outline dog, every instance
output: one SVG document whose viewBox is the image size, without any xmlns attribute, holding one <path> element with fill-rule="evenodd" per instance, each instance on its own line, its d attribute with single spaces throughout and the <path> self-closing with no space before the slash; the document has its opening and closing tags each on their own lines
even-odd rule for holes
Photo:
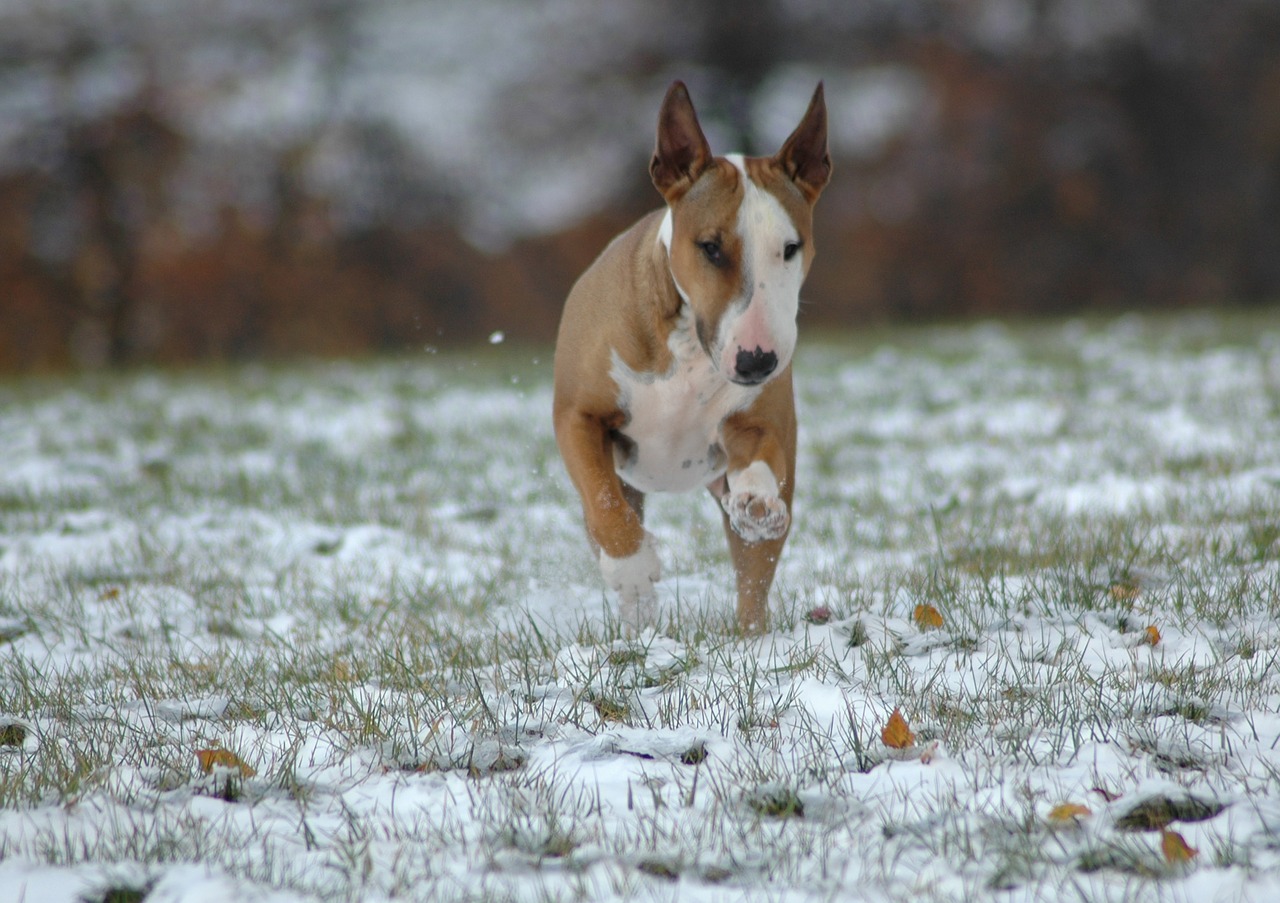
<svg viewBox="0 0 1280 903">
<path fill-rule="evenodd" d="M 719 503 L 736 577 L 738 623 L 745 633 L 766 630 L 768 596 L 791 523 L 790 511 L 795 485 L 796 423 L 791 364 L 796 343 L 799 291 L 815 257 L 811 211 L 831 175 L 823 85 L 819 83 L 799 124 L 774 157 L 713 156 L 685 85 L 678 80 L 669 87 L 660 110 L 649 176 L 667 203 L 616 237 L 573 285 L 564 305 L 555 348 L 553 420 L 558 448 L 582 504 L 586 528 L 606 584 L 618 594 L 620 618 L 636 628 L 652 618 L 660 565 L 654 538 L 642 525 L 646 492 L 685 492 L 705 485 Z"/>
</svg>

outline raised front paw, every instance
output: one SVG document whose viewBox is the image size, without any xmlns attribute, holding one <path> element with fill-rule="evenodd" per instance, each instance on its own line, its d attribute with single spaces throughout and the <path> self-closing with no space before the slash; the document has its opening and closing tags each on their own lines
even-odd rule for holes
<svg viewBox="0 0 1280 903">
<path fill-rule="evenodd" d="M 601 550 L 599 557 L 600 570 L 607 585 L 619 594 L 619 617 L 625 623 L 638 629 L 652 619 L 655 605 L 654 585 L 660 577 L 661 570 L 654 536 L 646 531 L 639 549 L 632 555 L 615 559 Z"/>
<path fill-rule="evenodd" d="M 732 529 L 747 542 L 757 542 L 781 538 L 785 534 L 789 525 L 789 513 L 785 502 L 775 495 L 754 494 L 746 491 L 726 494 L 721 500 L 722 507 L 729 516 Z"/>
</svg>

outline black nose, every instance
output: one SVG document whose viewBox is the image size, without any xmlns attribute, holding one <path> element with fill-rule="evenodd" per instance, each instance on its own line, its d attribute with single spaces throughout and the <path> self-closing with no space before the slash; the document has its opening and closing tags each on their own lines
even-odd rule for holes
<svg viewBox="0 0 1280 903">
<path fill-rule="evenodd" d="M 765 352 L 758 345 L 752 352 L 739 348 L 735 362 L 735 374 L 738 381 L 745 384 L 756 384 L 764 381 L 775 369 L 777 365 L 777 355 L 773 352 Z"/>
</svg>

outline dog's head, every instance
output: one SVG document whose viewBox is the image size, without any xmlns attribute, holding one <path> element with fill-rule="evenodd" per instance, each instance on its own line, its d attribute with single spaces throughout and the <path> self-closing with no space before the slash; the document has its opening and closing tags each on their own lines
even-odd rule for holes
<svg viewBox="0 0 1280 903">
<path fill-rule="evenodd" d="M 812 208 L 831 175 L 823 85 L 818 85 L 804 117 L 778 153 L 771 157 L 714 157 L 699 124 L 685 85 L 677 80 L 668 90 L 659 115 L 656 147 L 650 166 L 651 178 L 669 206 L 660 237 L 667 249 L 671 273 L 681 297 L 691 307 L 699 341 L 725 378 L 742 385 L 760 385 L 787 367 L 794 351 L 800 287 L 813 259 Z"/>
</svg>

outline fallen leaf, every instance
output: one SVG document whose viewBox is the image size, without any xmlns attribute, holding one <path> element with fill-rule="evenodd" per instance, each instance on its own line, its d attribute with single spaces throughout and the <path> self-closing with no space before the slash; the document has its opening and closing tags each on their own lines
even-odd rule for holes
<svg viewBox="0 0 1280 903">
<path fill-rule="evenodd" d="M 766 785 L 755 789 L 746 799 L 747 804 L 760 815 L 774 818 L 785 819 L 804 816 L 804 803 L 793 789 L 781 786 Z"/>
<path fill-rule="evenodd" d="M 1189 846 L 1184 838 L 1177 832 L 1166 829 L 1162 829 L 1161 847 L 1165 860 L 1170 863 L 1188 862 L 1198 856 L 1198 850 Z"/>
<path fill-rule="evenodd" d="M 99 596 L 99 601 L 113 601 L 119 598 L 120 594 L 120 589 L 117 587 L 108 587 L 101 592 Z"/>
<path fill-rule="evenodd" d="M 1146 627 L 1144 641 L 1154 647 L 1161 641 L 1161 633 L 1155 625 L 1150 625 Z"/>
<path fill-rule="evenodd" d="M 196 750 L 195 754 L 202 771 L 207 774 L 212 772 L 217 767 L 239 770 L 241 776 L 246 778 L 256 776 L 256 771 L 233 752 L 223 748 L 217 747 L 215 748 Z"/>
<path fill-rule="evenodd" d="M 1166 828 L 1172 821 L 1195 822 L 1207 820 L 1220 814 L 1226 805 L 1215 800 L 1205 800 L 1194 797 L 1175 797 L 1157 796 L 1145 799 L 1132 806 L 1129 810 L 1115 819 L 1115 827 L 1125 831 L 1152 831 Z"/>
<path fill-rule="evenodd" d="M 918 628 L 922 631 L 943 627 L 944 621 L 940 612 L 933 606 L 922 602 L 914 608 L 913 619 Z"/>
<path fill-rule="evenodd" d="M 668 881 L 677 881 L 680 876 L 678 868 L 675 864 L 669 863 L 657 858 L 651 858 L 640 861 L 636 866 L 637 870 L 645 874 Z"/>
<path fill-rule="evenodd" d="M 938 741 L 933 741 L 929 746 L 922 750 L 919 759 L 920 763 L 927 765 L 931 763 L 937 755 L 938 745 Z"/>
<path fill-rule="evenodd" d="M 813 624 L 820 625 L 828 623 L 831 619 L 832 615 L 831 609 L 826 606 L 817 606 L 809 611 L 805 616 L 805 620 Z"/>
<path fill-rule="evenodd" d="M 28 729 L 22 724 L 15 722 L 0 725 L 0 746 L 11 747 L 21 747 L 24 743 L 28 735 Z"/>
<path fill-rule="evenodd" d="M 887 747 L 898 749 L 904 749 L 913 745 L 915 741 L 915 735 L 910 729 L 899 709 L 895 707 L 886 725 L 882 730 L 882 740 Z"/>
<path fill-rule="evenodd" d="M 596 695 L 589 700 L 602 720 L 612 722 L 624 721 L 631 716 L 629 704 L 625 699 L 611 697 L 603 695 Z"/>
<path fill-rule="evenodd" d="M 708 753 L 704 742 L 698 741 L 679 755 L 679 760 L 682 764 L 689 765 L 698 765 L 707 760 Z"/>
<path fill-rule="evenodd" d="M 1074 822 L 1079 818 L 1089 816 L 1093 813 L 1088 807 L 1081 804 L 1066 802 L 1057 805 L 1052 808 L 1047 816 L 1049 821 L 1059 823 Z"/>
<path fill-rule="evenodd" d="M 1140 586 L 1136 581 L 1130 580 L 1119 580 L 1111 584 L 1108 590 L 1109 594 L 1114 600 L 1124 602 L 1134 601 L 1140 593 Z"/>
</svg>

